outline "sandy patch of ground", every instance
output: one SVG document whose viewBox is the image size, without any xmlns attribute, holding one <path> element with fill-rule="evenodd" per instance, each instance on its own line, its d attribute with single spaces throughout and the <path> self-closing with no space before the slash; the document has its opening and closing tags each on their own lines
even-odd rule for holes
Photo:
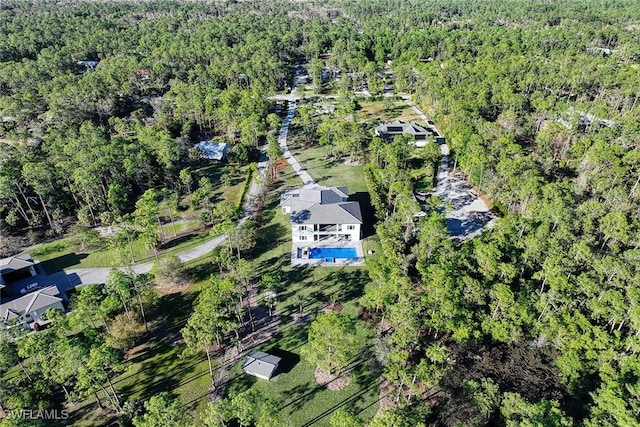
<svg viewBox="0 0 640 427">
<path fill-rule="evenodd" d="M 344 161 L 344 164 L 350 166 L 357 166 L 362 164 L 361 161 L 357 160 L 352 160 L 348 159 Z"/>
<path fill-rule="evenodd" d="M 332 391 L 337 391 L 342 389 L 348 386 L 351 382 L 350 372 L 347 371 L 336 374 L 332 374 L 319 368 L 316 368 L 314 375 L 316 382 L 320 385 L 324 386 L 328 389 Z"/>
<path fill-rule="evenodd" d="M 160 282 L 154 287 L 160 295 L 166 295 L 178 293 L 182 292 L 191 285 L 189 282 L 176 283 L 172 282 Z"/>
</svg>

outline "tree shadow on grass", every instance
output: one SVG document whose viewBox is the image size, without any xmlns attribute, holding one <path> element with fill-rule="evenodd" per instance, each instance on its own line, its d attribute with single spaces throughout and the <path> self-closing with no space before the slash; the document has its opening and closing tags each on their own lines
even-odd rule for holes
<svg viewBox="0 0 640 427">
<path fill-rule="evenodd" d="M 212 257 L 209 262 L 199 263 L 196 265 L 187 267 L 185 270 L 187 277 L 194 282 L 198 282 L 209 279 L 212 273 L 219 273 L 219 268 L 217 264 L 214 264 Z"/>
<path fill-rule="evenodd" d="M 76 425 L 81 425 L 81 423 L 85 423 L 84 425 L 91 425 L 89 424 L 85 424 L 89 421 L 93 421 L 100 419 L 103 423 L 106 417 L 102 412 L 98 412 L 94 397 L 90 397 L 91 400 L 81 407 L 74 406 L 68 407 L 68 418 L 63 420 L 61 416 L 59 420 L 49 420 L 47 425 L 52 427 Z"/>
<path fill-rule="evenodd" d="M 323 387 L 316 384 L 306 383 L 295 386 L 288 392 L 288 396 L 292 398 L 292 400 L 278 408 L 279 412 L 288 409 L 290 413 L 300 410 L 308 401 L 312 400 L 317 393 L 322 391 Z"/>
<path fill-rule="evenodd" d="M 278 246 L 283 239 L 288 238 L 288 230 L 284 225 L 277 223 L 273 223 L 259 229 L 254 253 L 260 254 Z"/>
<path fill-rule="evenodd" d="M 230 374 L 228 381 L 218 386 L 218 388 L 223 388 L 225 395 L 230 396 L 236 395 L 245 391 L 252 387 L 259 379 L 251 375 L 247 374 L 239 367 L 245 359 L 241 359 L 243 360 L 239 364 L 238 368 L 233 368 L 232 372 L 237 373 L 232 377 Z"/>
<path fill-rule="evenodd" d="M 326 417 L 331 415 L 334 411 L 340 408 L 344 408 L 353 413 L 360 413 L 378 402 L 378 398 L 377 394 L 370 402 L 366 398 L 367 394 L 377 389 L 378 385 L 379 372 L 373 365 L 370 351 L 365 348 L 359 354 L 355 356 L 345 368 L 350 374 L 353 382 L 357 383 L 359 387 L 355 393 L 316 416 L 304 424 L 304 426 L 309 426 L 314 424 Z"/>
<path fill-rule="evenodd" d="M 168 347 L 164 347 L 164 354 L 157 354 L 162 352 L 163 348 L 159 348 L 155 356 L 143 362 L 141 368 L 133 374 L 115 381 L 119 392 L 126 396 L 131 396 L 137 394 L 141 400 L 145 400 L 158 393 L 165 391 L 174 390 L 179 387 L 189 383 L 209 374 L 208 370 L 204 370 L 200 372 L 196 372 L 196 367 L 204 361 L 204 357 L 192 357 L 188 359 L 177 361 L 180 357 L 179 352 Z M 138 377 L 137 381 L 124 384 L 121 383 L 131 378 L 129 377 Z"/>
<path fill-rule="evenodd" d="M 164 251 L 168 250 L 181 244 L 189 241 L 200 236 L 200 234 L 196 233 L 190 233 L 174 238 L 170 237 L 161 244 L 158 249 Z"/>
<path fill-rule="evenodd" d="M 377 221 L 375 216 L 375 212 L 371 204 L 371 198 L 369 192 L 357 192 L 350 195 L 349 198 L 350 201 L 355 201 L 359 202 L 362 215 L 363 222 L 362 229 L 362 239 L 367 237 L 375 234 L 375 225 Z"/>
<path fill-rule="evenodd" d="M 343 302 L 351 301 L 359 298 L 363 295 L 365 286 L 369 279 L 366 271 L 362 270 L 347 271 L 343 270 L 331 272 L 326 278 L 325 281 L 333 283 L 333 285 L 336 289 L 334 292 L 335 300 Z M 330 299 L 330 294 L 326 296 Z"/>
<path fill-rule="evenodd" d="M 194 301 L 198 294 L 194 292 L 181 292 L 179 293 L 168 294 L 160 297 L 153 314 L 160 320 L 170 323 L 176 323 L 177 321 L 186 320 L 191 313 Z"/>
<path fill-rule="evenodd" d="M 345 399 L 341 402 L 333 406 L 322 413 L 303 424 L 303 427 L 305 427 L 313 425 L 324 418 L 331 415 L 335 411 L 343 407 L 351 412 L 358 413 L 364 409 L 358 407 L 366 402 L 363 398 L 368 393 L 376 389 L 378 384 L 372 384 L 365 388 L 362 388 L 352 395 Z"/>
<path fill-rule="evenodd" d="M 308 324 L 304 325 L 299 325 L 289 322 L 286 326 L 282 327 L 280 331 L 274 336 L 273 341 L 277 343 L 278 348 L 282 350 L 286 349 L 286 351 L 293 352 L 299 351 L 300 347 L 307 343 L 308 337 Z"/>
<path fill-rule="evenodd" d="M 81 253 L 80 254 L 73 252 L 75 253 L 70 253 L 41 262 L 40 265 L 48 274 L 52 274 L 56 272 L 62 271 L 63 269 L 79 265 L 82 259 L 86 258 L 89 254 Z"/>
</svg>

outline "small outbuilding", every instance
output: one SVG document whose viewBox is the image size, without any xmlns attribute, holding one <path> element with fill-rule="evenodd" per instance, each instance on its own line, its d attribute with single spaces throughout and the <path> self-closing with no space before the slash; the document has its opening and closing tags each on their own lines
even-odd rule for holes
<svg viewBox="0 0 640 427">
<path fill-rule="evenodd" d="M 215 160 L 220 161 L 226 158 L 228 152 L 230 148 L 230 144 L 219 142 L 206 141 L 202 141 L 195 146 L 201 151 L 204 158 L 210 160 Z"/>
<path fill-rule="evenodd" d="M 262 379 L 269 380 L 272 378 L 281 360 L 281 358 L 259 351 L 253 351 L 248 355 L 243 364 L 242 367 L 245 373 L 249 374 Z"/>
</svg>

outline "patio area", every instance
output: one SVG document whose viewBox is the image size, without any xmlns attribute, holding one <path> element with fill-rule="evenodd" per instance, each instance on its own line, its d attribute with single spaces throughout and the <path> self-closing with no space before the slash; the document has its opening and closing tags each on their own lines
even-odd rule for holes
<svg viewBox="0 0 640 427">
<path fill-rule="evenodd" d="M 291 265 L 295 267 L 308 266 L 336 267 L 349 266 L 362 266 L 364 263 L 364 253 L 362 245 L 362 241 L 352 241 L 330 237 L 319 241 L 299 243 L 293 243 L 291 253 Z M 356 258 L 327 257 L 312 258 L 312 249 L 342 249 L 351 248 L 355 250 Z"/>
</svg>

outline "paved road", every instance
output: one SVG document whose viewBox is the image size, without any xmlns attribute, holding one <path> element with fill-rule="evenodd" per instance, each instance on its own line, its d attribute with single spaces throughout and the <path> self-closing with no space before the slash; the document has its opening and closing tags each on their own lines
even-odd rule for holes
<svg viewBox="0 0 640 427">
<path fill-rule="evenodd" d="M 296 102 L 294 98 L 288 100 L 288 113 L 283 122 L 282 128 L 281 128 L 278 140 L 283 156 L 298 175 L 302 179 L 304 187 L 314 187 L 316 184 L 307 171 L 302 167 L 289 150 L 287 143 L 287 137 L 289 125 L 295 114 L 296 106 Z M 296 72 L 296 76 L 294 79 L 294 83 L 292 87 L 292 95 L 294 95 L 299 82 L 300 77 Z"/>
<path fill-rule="evenodd" d="M 65 290 L 69 290 L 79 284 L 100 283 L 104 283 L 109 274 L 111 268 L 78 268 L 76 269 L 65 269 L 64 271 L 68 278 L 68 283 L 65 284 Z M 176 255 L 183 262 L 191 261 L 205 255 L 226 241 L 226 236 L 218 236 L 195 247 L 186 250 Z M 153 266 L 153 261 L 132 265 L 132 270 L 138 274 L 142 274 L 150 272 Z M 240 221 L 246 221 L 246 217 Z M 123 267 L 119 269 L 126 270 Z M 59 288 L 62 284 L 58 284 Z"/>
</svg>

